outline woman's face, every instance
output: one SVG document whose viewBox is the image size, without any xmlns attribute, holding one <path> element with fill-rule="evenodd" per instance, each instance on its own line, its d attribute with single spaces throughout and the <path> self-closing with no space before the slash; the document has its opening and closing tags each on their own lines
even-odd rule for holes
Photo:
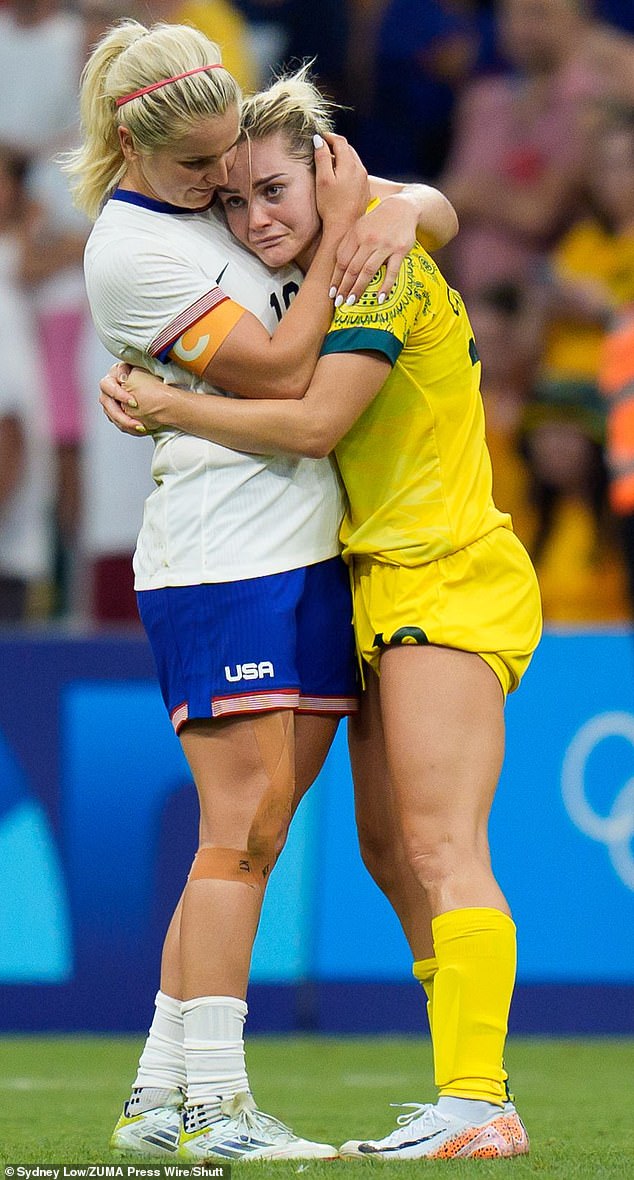
<svg viewBox="0 0 634 1180">
<path fill-rule="evenodd" d="M 177 143 L 158 149 L 150 154 L 141 154 L 134 149 L 127 131 L 122 137 L 122 147 L 128 164 L 125 180 L 127 186 L 142 194 L 183 208 L 195 210 L 205 208 L 211 200 L 217 188 L 227 182 L 228 173 L 234 161 L 239 130 L 239 116 L 237 108 L 232 106 L 223 114 L 197 120 Z"/>
<path fill-rule="evenodd" d="M 229 227 L 237 239 L 269 267 L 278 268 L 294 261 L 304 270 L 309 266 L 321 237 L 321 223 L 316 204 L 314 171 L 310 164 L 291 155 L 286 138 L 281 132 L 249 144 L 243 140 L 238 147 L 227 183 L 220 186 L 218 194 L 223 206 Z"/>
</svg>

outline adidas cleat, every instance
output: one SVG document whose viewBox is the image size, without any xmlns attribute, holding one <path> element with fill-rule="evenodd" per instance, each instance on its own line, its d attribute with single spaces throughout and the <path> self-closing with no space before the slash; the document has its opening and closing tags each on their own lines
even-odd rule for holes
<svg viewBox="0 0 634 1180">
<path fill-rule="evenodd" d="M 481 1124 L 474 1124 L 449 1114 L 441 1114 L 435 1105 L 409 1103 L 400 1105 L 412 1108 L 411 1113 L 399 1115 L 397 1129 L 382 1139 L 375 1141 L 347 1141 L 338 1151 L 342 1158 L 372 1158 L 396 1160 L 471 1158 L 487 1159 L 527 1154 L 529 1150 L 529 1139 L 523 1124 L 513 1105 L 507 1102 L 501 1112 Z"/>
<path fill-rule="evenodd" d="M 181 1107 L 171 1106 L 156 1107 L 135 1115 L 128 1114 L 129 1103 L 126 1103 L 110 1139 L 110 1149 L 119 1154 L 133 1153 L 150 1156 L 159 1155 L 174 1155 L 178 1146 L 181 1124 Z"/>
<path fill-rule="evenodd" d="M 185 1108 L 178 1150 L 178 1158 L 191 1161 L 213 1158 L 225 1161 L 327 1159 L 336 1157 L 338 1153 L 334 1146 L 314 1142 L 298 1137 L 286 1126 L 273 1117 L 258 1110 L 250 1093 L 243 1092 L 230 1099 L 223 1100 L 218 1107 L 200 1106 Z"/>
</svg>

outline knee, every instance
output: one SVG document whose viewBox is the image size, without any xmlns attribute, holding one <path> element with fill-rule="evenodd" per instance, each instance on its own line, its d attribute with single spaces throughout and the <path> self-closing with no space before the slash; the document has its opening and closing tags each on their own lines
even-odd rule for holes
<svg viewBox="0 0 634 1180">
<path fill-rule="evenodd" d="M 422 888 L 427 892 L 433 893 L 461 873 L 469 859 L 469 851 L 462 847 L 448 834 L 435 838 L 431 837 L 423 838 L 419 833 L 406 833 L 404 839 L 406 854 L 411 871 Z"/>
<path fill-rule="evenodd" d="M 275 801 L 269 800 L 269 805 L 248 811 L 244 808 L 221 827 L 211 818 L 201 815 L 199 831 L 199 851 L 208 848 L 232 848 L 241 851 L 242 855 L 267 865 L 272 869 L 284 846 L 287 838 L 291 815 L 289 798 L 285 797 Z"/>
</svg>

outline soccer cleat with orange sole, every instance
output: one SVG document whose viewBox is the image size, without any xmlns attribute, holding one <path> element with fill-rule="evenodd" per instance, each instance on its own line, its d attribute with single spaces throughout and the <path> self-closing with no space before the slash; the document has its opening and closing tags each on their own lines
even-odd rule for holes
<svg viewBox="0 0 634 1180">
<path fill-rule="evenodd" d="M 339 1153 L 342 1158 L 375 1158 L 396 1160 L 474 1158 L 487 1159 L 523 1155 L 529 1152 L 529 1139 L 525 1128 L 513 1105 L 507 1102 L 502 1111 L 480 1124 L 475 1124 L 446 1113 L 441 1114 L 435 1105 L 408 1103 L 401 1106 L 412 1108 L 411 1112 L 398 1117 L 396 1130 L 380 1140 L 350 1141 L 343 1144 Z"/>
</svg>

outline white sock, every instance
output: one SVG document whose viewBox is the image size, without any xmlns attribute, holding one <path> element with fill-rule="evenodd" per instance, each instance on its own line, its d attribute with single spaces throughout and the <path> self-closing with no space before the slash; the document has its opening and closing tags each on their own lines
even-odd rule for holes
<svg viewBox="0 0 634 1180">
<path fill-rule="evenodd" d="M 185 1090 L 186 1078 L 183 1023 L 180 1001 L 163 993 L 159 990 L 155 999 L 155 1012 L 145 1045 L 140 1058 L 134 1089 Z"/>
<path fill-rule="evenodd" d="M 218 1106 L 221 1099 L 231 1098 L 240 1092 L 249 1091 L 249 1083 L 246 1071 L 243 1032 L 247 1011 L 247 1003 L 237 998 L 221 996 L 206 996 L 182 1002 L 187 1081 L 186 1106 L 207 1105 Z"/>
<path fill-rule="evenodd" d="M 439 1096 L 437 1104 L 438 1113 L 453 1115 L 475 1125 L 479 1125 L 502 1113 L 503 1108 L 485 1100 L 477 1100 L 464 1099 L 453 1096 Z"/>
<path fill-rule="evenodd" d="M 127 1117 L 133 1117 L 150 1110 L 168 1107 L 179 1110 L 182 1106 L 184 1099 L 183 1091 L 179 1089 L 170 1089 L 154 1087 L 134 1088 L 129 1099 L 125 1104 L 124 1112 Z"/>
</svg>

